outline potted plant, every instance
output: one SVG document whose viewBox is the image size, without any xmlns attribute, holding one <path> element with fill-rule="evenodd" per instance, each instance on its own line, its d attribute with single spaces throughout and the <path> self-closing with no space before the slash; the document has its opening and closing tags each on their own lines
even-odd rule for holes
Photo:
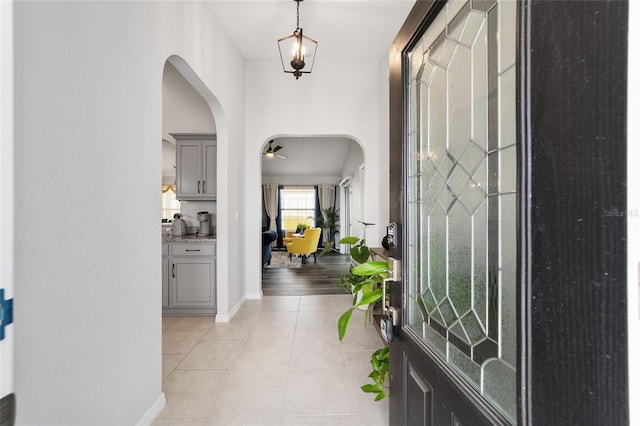
<svg viewBox="0 0 640 426">
<path fill-rule="evenodd" d="M 352 306 L 339 317 L 338 324 L 338 335 L 340 342 L 344 339 L 355 309 L 364 308 L 369 311 L 374 303 L 382 300 L 382 290 L 381 286 L 382 280 L 388 276 L 388 263 L 383 261 L 369 261 L 370 251 L 364 240 L 357 237 L 347 237 L 340 239 L 339 244 L 351 244 L 350 255 L 357 265 L 353 266 L 350 271 L 340 277 L 338 285 L 353 294 Z M 361 386 L 363 392 L 376 394 L 376 401 L 387 397 L 389 370 L 389 350 L 386 346 L 372 353 L 371 359 L 372 371 L 369 376 L 374 383 Z"/>
<path fill-rule="evenodd" d="M 339 225 L 340 217 L 340 209 L 333 207 L 329 207 L 322 210 L 322 214 L 316 219 L 317 226 L 323 229 L 324 239 L 326 241 L 325 248 L 328 246 L 329 250 L 333 248 L 335 235 L 339 232 L 340 228 L 340 223 Z"/>
</svg>

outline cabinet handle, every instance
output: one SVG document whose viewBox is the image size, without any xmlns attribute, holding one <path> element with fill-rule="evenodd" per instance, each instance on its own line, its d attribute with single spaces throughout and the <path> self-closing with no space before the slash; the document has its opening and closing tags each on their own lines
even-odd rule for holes
<svg viewBox="0 0 640 426">
<path fill-rule="evenodd" d="M 172 277 L 175 278 L 175 264 L 172 264 Z"/>
<path fill-rule="evenodd" d="M 200 180 L 198 180 L 198 193 L 201 193 L 200 188 L 200 184 L 201 184 Z"/>
<path fill-rule="evenodd" d="M 206 194 L 206 181 L 203 180 L 202 182 L 203 188 L 202 193 L 205 194 Z"/>
<path fill-rule="evenodd" d="M 198 252 L 201 250 L 199 249 L 187 249 L 184 251 L 191 252 Z"/>
</svg>

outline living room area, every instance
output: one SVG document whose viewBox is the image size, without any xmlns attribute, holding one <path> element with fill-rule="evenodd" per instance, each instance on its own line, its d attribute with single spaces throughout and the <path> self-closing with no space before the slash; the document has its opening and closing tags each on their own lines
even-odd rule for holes
<svg viewBox="0 0 640 426">
<path fill-rule="evenodd" d="M 301 137 L 279 137 L 266 142 L 261 153 L 262 159 L 262 288 L 264 295 L 293 296 L 329 294 L 341 294 L 345 291 L 337 285 L 340 276 L 348 271 L 350 264 L 347 247 L 338 243 L 340 239 L 355 232 L 359 234 L 364 210 L 364 155 L 362 147 L 352 138 L 328 135 Z"/>
</svg>

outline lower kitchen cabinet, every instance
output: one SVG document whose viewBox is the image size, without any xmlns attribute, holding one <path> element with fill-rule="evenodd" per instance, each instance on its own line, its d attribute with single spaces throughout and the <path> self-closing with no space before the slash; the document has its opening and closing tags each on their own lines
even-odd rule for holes
<svg viewBox="0 0 640 426">
<path fill-rule="evenodd" d="M 213 259 L 180 259 L 174 258 L 172 261 L 172 270 L 170 290 L 170 307 L 183 307 L 187 308 L 196 307 L 211 307 L 215 305 L 214 294 L 214 290 L 215 272 Z"/>
<path fill-rule="evenodd" d="M 216 313 L 216 274 L 215 243 L 211 242 L 201 243 L 169 243 L 169 250 L 170 254 L 167 260 L 166 270 L 167 274 L 167 289 L 164 288 L 165 281 L 163 278 L 163 314 L 188 315 L 202 315 Z M 168 300 L 165 306 L 165 296 Z"/>
</svg>

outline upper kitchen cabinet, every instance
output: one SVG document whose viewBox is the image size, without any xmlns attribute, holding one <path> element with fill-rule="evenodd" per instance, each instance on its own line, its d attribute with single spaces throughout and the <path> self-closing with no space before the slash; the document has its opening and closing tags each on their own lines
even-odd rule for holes
<svg viewBox="0 0 640 426">
<path fill-rule="evenodd" d="M 215 134 L 194 134 L 170 133 L 176 140 L 176 198 L 180 200 L 215 200 L 217 192 L 216 167 L 217 159 L 217 143 Z"/>
</svg>

